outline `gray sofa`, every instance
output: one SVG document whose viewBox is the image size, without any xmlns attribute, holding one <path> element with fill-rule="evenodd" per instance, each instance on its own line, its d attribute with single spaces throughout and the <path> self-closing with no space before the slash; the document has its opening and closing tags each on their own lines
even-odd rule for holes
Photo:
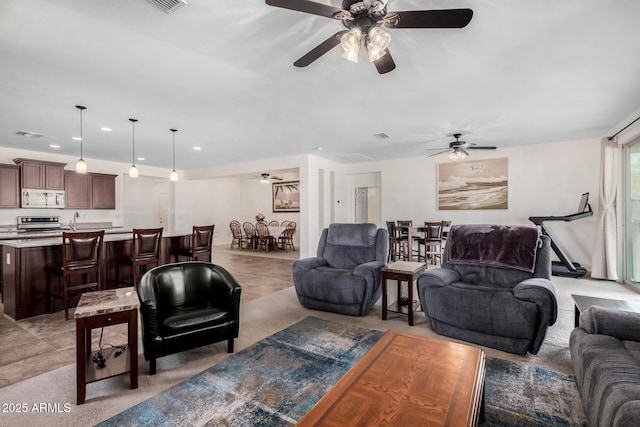
<svg viewBox="0 0 640 427">
<path fill-rule="evenodd" d="M 356 316 L 365 316 L 381 295 L 381 269 L 385 265 L 388 254 L 388 230 L 377 228 L 375 224 L 332 224 L 322 231 L 317 250 L 317 256 L 295 261 L 292 268 L 295 288 L 299 301 L 304 307 Z"/>
<path fill-rule="evenodd" d="M 640 313 L 629 312 L 594 306 L 581 313 L 579 325 L 570 335 L 570 350 L 578 388 L 590 427 L 614 426 L 619 427 L 630 427 L 640 425 Z"/>
<path fill-rule="evenodd" d="M 551 260 L 550 239 L 534 227 L 497 225 L 457 225 L 450 229 L 440 268 L 429 269 L 420 275 L 417 281 L 418 295 L 430 327 L 439 334 L 516 354 L 537 353 L 546 335 L 547 328 L 555 323 L 557 315 L 557 304 L 554 287 L 551 281 Z"/>
</svg>

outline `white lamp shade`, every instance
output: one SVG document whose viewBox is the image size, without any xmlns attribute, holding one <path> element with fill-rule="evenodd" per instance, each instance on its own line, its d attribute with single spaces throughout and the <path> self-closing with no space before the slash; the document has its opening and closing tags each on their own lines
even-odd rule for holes
<svg viewBox="0 0 640 427">
<path fill-rule="evenodd" d="M 139 175 L 138 169 L 134 163 L 130 168 L 129 173 L 129 177 L 132 178 L 137 178 Z"/>
<path fill-rule="evenodd" d="M 174 182 L 178 180 L 178 175 L 176 171 L 174 170 L 172 170 L 169 177 L 170 181 L 172 181 Z"/>
<path fill-rule="evenodd" d="M 87 165 L 83 158 L 80 158 L 76 164 L 75 169 L 77 173 L 79 173 L 83 174 L 87 173 Z"/>
</svg>

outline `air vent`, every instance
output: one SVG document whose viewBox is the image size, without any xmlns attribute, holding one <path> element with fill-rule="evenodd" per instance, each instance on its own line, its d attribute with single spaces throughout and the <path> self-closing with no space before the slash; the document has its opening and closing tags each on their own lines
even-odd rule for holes
<svg viewBox="0 0 640 427">
<path fill-rule="evenodd" d="M 384 132 L 380 132 L 382 133 L 377 133 L 372 135 L 377 138 L 382 140 L 389 139 L 392 137 L 388 134 Z"/>
<path fill-rule="evenodd" d="M 38 133 L 29 131 L 19 130 L 21 131 L 16 132 L 16 135 L 24 136 L 30 138 L 41 138 L 45 136 L 45 134 Z"/>
<path fill-rule="evenodd" d="M 164 11 L 169 14 L 174 12 L 176 10 L 187 4 L 187 2 L 183 0 L 146 0 L 155 5 Z"/>
</svg>

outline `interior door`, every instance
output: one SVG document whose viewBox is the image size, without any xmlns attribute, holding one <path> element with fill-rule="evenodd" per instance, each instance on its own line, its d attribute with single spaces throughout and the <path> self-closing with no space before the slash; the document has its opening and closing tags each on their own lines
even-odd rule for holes
<svg viewBox="0 0 640 427">
<path fill-rule="evenodd" d="M 355 223 L 368 223 L 368 187 L 357 187 L 355 190 Z"/>
</svg>

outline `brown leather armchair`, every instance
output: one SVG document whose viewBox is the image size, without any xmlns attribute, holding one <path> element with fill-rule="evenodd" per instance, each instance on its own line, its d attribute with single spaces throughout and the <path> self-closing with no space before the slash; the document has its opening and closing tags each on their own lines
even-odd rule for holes
<svg viewBox="0 0 640 427">
<path fill-rule="evenodd" d="M 156 374 L 156 358 L 227 340 L 229 353 L 233 353 L 234 339 L 238 337 L 239 329 L 239 311 L 241 287 L 235 279 L 223 268 L 215 264 L 204 262 L 183 262 L 159 266 L 145 273 L 137 290 L 140 301 L 142 336 L 145 360 L 150 362 L 150 375 Z"/>
</svg>

